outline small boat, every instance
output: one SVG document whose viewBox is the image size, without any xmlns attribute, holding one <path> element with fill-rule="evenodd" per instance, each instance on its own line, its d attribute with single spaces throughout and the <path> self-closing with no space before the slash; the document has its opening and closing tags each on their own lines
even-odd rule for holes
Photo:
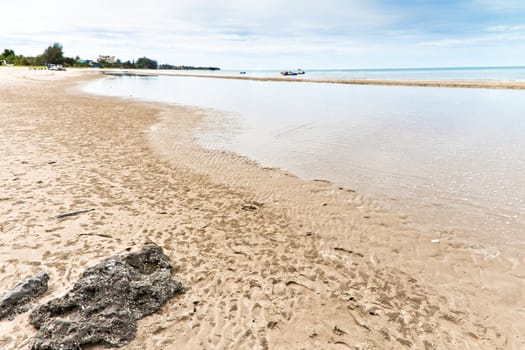
<svg viewBox="0 0 525 350">
<path fill-rule="evenodd" d="M 296 71 L 290 71 L 292 70 L 286 71 L 282 71 L 280 74 L 284 76 L 293 76 L 302 75 L 306 73 L 303 70 L 299 69 Z"/>
<path fill-rule="evenodd" d="M 247 73 L 245 71 L 241 71 L 240 73 L 241 75 L 245 75 Z"/>
</svg>

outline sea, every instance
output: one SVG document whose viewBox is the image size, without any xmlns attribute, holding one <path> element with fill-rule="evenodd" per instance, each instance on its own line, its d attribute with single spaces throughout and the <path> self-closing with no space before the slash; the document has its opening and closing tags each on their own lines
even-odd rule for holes
<svg viewBox="0 0 525 350">
<path fill-rule="evenodd" d="M 263 166 L 281 168 L 307 180 L 322 179 L 350 188 L 379 201 L 390 210 L 405 214 L 424 230 L 468 232 L 487 239 L 494 238 L 515 244 L 525 244 L 525 90 L 468 88 L 355 85 L 328 83 L 261 81 L 184 76 L 143 76 L 123 75 L 100 78 L 85 85 L 84 90 L 90 93 L 198 107 L 217 120 L 217 127 L 198 132 L 195 141 L 205 148 L 228 151 L 252 159 Z M 303 78 L 320 79 L 442 80 L 467 81 L 525 81 L 525 67 L 478 67 L 462 68 L 344 70 L 307 70 Z M 277 77 L 280 71 L 192 71 L 191 74 L 236 76 L 243 72 L 242 76 Z"/>
<path fill-rule="evenodd" d="M 525 66 L 513 66 L 509 67 L 448 67 L 426 68 L 388 68 L 366 69 L 316 69 L 304 70 L 307 74 L 298 76 L 302 79 L 323 80 L 365 80 L 369 79 L 384 80 L 420 80 L 443 81 L 525 81 Z M 182 71 L 194 75 L 241 76 L 263 78 L 269 78 L 280 77 L 280 71 L 294 71 L 303 70 L 299 67 L 290 67 L 280 70 L 218 70 L 214 71 L 202 70 Z M 166 72 L 181 73 L 181 71 L 164 71 Z"/>
</svg>

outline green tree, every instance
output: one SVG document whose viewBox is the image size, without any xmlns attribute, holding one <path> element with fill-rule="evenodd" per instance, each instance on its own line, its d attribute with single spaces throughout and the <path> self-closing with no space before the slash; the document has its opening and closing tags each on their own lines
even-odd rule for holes
<svg viewBox="0 0 525 350">
<path fill-rule="evenodd" d="M 63 64 L 64 62 L 63 50 L 62 45 L 58 43 L 54 43 L 53 45 L 48 47 L 44 52 L 42 56 L 43 61 L 48 64 Z"/>
<path fill-rule="evenodd" d="M 125 61 L 127 62 L 122 62 L 120 66 L 123 68 L 127 69 L 134 68 L 135 68 L 134 61 L 133 63 L 129 60 Z"/>
<path fill-rule="evenodd" d="M 40 66 L 45 64 L 45 63 L 44 59 L 42 55 L 39 55 L 35 57 L 32 64 Z"/>
<path fill-rule="evenodd" d="M 6 63 L 14 63 L 15 59 L 16 61 L 17 56 L 16 56 L 14 51 L 9 49 L 4 49 L 3 53 L 0 56 L 0 60 L 4 60 L 8 62 Z"/>
<path fill-rule="evenodd" d="M 4 49 L 4 50 L 1 56 L 5 58 L 3 59 L 7 59 L 15 56 L 15 52 L 12 50 L 8 49 Z"/>
<path fill-rule="evenodd" d="M 17 64 L 25 66 L 29 66 L 34 64 L 34 59 L 30 58 L 32 57 L 27 57 L 21 56 Z"/>
<path fill-rule="evenodd" d="M 149 59 L 150 58 L 144 57 L 143 58 L 139 58 L 136 63 L 136 68 L 142 68 L 153 69 L 157 69 L 158 65 L 157 61 Z"/>
<path fill-rule="evenodd" d="M 74 66 L 76 62 L 76 60 L 74 58 L 70 57 L 65 57 L 63 60 L 63 64 L 66 66 Z"/>
</svg>

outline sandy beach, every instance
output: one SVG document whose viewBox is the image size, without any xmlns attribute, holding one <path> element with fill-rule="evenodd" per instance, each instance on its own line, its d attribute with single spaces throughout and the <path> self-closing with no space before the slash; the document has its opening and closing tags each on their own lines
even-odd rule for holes
<svg viewBox="0 0 525 350">
<path fill-rule="evenodd" d="M 187 293 L 172 299 L 158 312 L 139 321 L 137 338 L 124 349 L 520 349 L 525 347 L 525 256 L 504 242 L 482 242 L 464 231 L 423 232 L 410 224 L 413 218 L 391 214 L 378 199 L 325 181 L 305 181 L 278 169 L 261 168 L 254 162 L 228 153 L 202 149 L 193 142 L 193 132 L 210 124 L 206 112 L 193 108 L 87 95 L 77 87 L 83 82 L 101 77 L 93 71 L 72 70 L 57 72 L 0 68 L 0 182 L 0 294 L 43 269 L 50 274 L 49 289 L 39 303 L 64 295 L 86 268 L 111 255 L 137 250 L 152 241 L 163 247 L 175 267 L 173 275 L 182 281 Z M 0 349 L 26 349 L 35 331 L 24 313 L 11 320 L 0 320 Z M 58 214 L 89 209 L 95 210 L 63 219 L 53 217 Z"/>
</svg>

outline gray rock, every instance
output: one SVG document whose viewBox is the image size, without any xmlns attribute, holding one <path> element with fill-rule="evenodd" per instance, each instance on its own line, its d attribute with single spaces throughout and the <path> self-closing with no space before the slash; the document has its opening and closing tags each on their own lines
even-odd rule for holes
<svg viewBox="0 0 525 350">
<path fill-rule="evenodd" d="M 46 272 L 42 271 L 25 282 L 19 284 L 2 296 L 0 300 L 0 320 L 7 316 L 11 319 L 17 314 L 25 312 L 29 309 L 28 304 L 32 301 L 46 292 L 48 288 L 49 275 Z"/>
<path fill-rule="evenodd" d="M 31 350 L 44 350 L 58 349 L 65 350 L 82 349 L 82 346 L 100 344 L 111 347 L 124 346 L 136 336 L 136 321 L 141 318 L 156 311 L 174 295 L 184 293 L 181 281 L 174 281 L 171 277 L 171 263 L 160 246 L 148 245 L 140 252 L 119 256 L 113 256 L 94 266 L 87 269 L 69 292 L 61 298 L 54 299 L 34 310 L 30 315 L 30 323 L 38 329 L 38 334 L 31 340 Z"/>
</svg>

